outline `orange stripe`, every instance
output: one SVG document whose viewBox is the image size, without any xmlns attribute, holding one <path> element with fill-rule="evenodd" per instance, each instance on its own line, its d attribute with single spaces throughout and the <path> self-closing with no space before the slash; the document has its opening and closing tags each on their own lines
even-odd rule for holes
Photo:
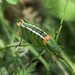
<svg viewBox="0 0 75 75">
<path fill-rule="evenodd" d="M 45 45 L 51 38 L 52 37 L 48 35 L 46 36 L 45 36 L 43 40 Z"/>
</svg>

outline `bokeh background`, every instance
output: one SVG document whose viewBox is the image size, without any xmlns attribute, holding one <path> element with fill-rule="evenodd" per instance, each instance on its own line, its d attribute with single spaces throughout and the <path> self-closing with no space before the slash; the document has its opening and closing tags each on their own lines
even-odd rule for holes
<svg viewBox="0 0 75 75">
<path fill-rule="evenodd" d="M 25 19 L 27 19 L 30 23 L 35 25 L 43 29 L 43 30 L 54 38 L 57 31 L 60 25 L 61 18 L 63 13 L 65 4 L 66 4 L 66 0 L 18 0 L 17 4 L 15 5 L 9 3 L 5 0 L 2 0 L 2 3 L 0 3 L 0 48 L 2 48 L 6 46 L 7 45 L 13 45 L 18 43 L 19 42 L 22 35 L 23 34 L 19 27 L 15 24 L 20 21 L 19 20 L 20 18 Z M 63 26 L 58 39 L 58 45 L 62 46 L 62 49 L 74 64 L 75 64 L 75 0 L 68 0 L 68 2 L 64 19 Z M 22 52 L 21 53 L 17 51 L 18 50 L 14 47 L 12 48 L 5 48 L 5 49 L 0 51 L 0 75 L 12 75 L 13 73 L 17 73 L 18 69 L 19 68 L 25 66 L 26 66 L 29 61 L 33 56 L 34 55 L 30 52 L 25 55 L 26 54 L 21 54 Z M 39 60 L 38 66 L 36 66 L 36 73 L 35 71 L 34 75 L 45 75 L 45 69 L 41 62 Z M 51 71 L 51 75 L 62 75 L 62 73 L 59 68 L 55 65 L 53 65 Z M 49 59 L 46 53 L 44 56 L 47 60 Z M 28 49 L 26 46 L 24 49 L 28 50 Z M 39 52 L 41 51 L 39 50 L 38 50 Z M 22 49 L 23 51 L 23 48 Z"/>
</svg>

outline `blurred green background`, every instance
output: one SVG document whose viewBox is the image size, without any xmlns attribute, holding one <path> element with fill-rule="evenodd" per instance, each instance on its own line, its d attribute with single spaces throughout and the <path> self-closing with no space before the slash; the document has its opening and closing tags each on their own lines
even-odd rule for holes
<svg viewBox="0 0 75 75">
<path fill-rule="evenodd" d="M 0 2 L 0 48 L 2 48 L 6 46 L 7 45 L 13 45 L 18 43 L 19 42 L 22 35 L 22 30 L 21 32 L 20 28 L 15 24 L 20 21 L 19 20 L 20 18 L 25 19 L 27 19 L 30 23 L 35 25 L 41 28 L 50 35 L 54 38 L 55 36 L 55 34 L 58 29 L 60 25 L 60 23 L 64 8 L 66 1 L 67 0 L 18 0 L 17 4 L 15 5 L 12 4 L 7 2 L 9 0 L 5 1 L 7 0 L 2 0 L 2 2 Z M 68 2 L 67 6 L 64 20 L 62 29 L 59 36 L 57 44 L 64 47 L 61 49 L 63 50 L 73 63 L 75 63 L 75 0 L 68 0 Z M 20 68 L 21 67 L 26 66 L 29 61 L 30 61 L 31 57 L 33 57 L 33 55 L 32 53 L 28 53 L 25 55 L 22 54 L 22 57 L 20 54 L 23 52 L 18 52 L 16 48 L 15 50 L 15 47 L 11 48 L 7 48 L 3 50 L 0 51 L 0 75 L 12 75 L 12 74 L 17 72 Z M 46 75 L 43 72 L 45 71 L 45 67 L 44 69 L 43 66 L 41 62 L 39 62 L 37 68 L 36 66 L 37 70 L 34 75 Z M 52 67 L 51 74 L 52 75 L 63 75 L 62 72 L 58 72 L 61 70 L 55 65 Z M 48 60 L 48 57 L 45 56 L 47 56 L 46 54 L 44 55 L 47 60 Z M 24 49 L 28 49 L 26 46 Z M 39 69 L 40 67 L 40 71 Z M 57 68 L 57 72 L 56 70 Z"/>
</svg>

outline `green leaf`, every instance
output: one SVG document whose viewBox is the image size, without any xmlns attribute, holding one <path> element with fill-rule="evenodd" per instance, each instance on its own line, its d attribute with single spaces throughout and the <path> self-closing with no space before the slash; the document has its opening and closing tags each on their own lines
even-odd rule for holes
<svg viewBox="0 0 75 75">
<path fill-rule="evenodd" d="M 6 0 L 8 3 L 13 4 L 17 4 L 18 0 Z"/>
<path fill-rule="evenodd" d="M 32 63 L 29 67 L 28 67 L 25 69 L 20 70 L 20 72 L 16 75 L 32 75 L 32 71 L 33 72 L 35 67 L 37 64 L 37 62 Z M 13 73 L 13 75 L 14 75 L 14 74 Z"/>
<path fill-rule="evenodd" d="M 62 15 L 64 10 L 65 5 L 67 0 L 44 0 L 43 2 L 46 8 L 47 7 L 50 11 L 50 13 L 54 15 L 56 17 L 61 18 Z M 74 11 L 75 5 L 75 0 L 68 0 L 68 3 L 65 14 L 65 20 L 70 21 L 74 20 L 75 16 L 75 9 Z"/>
</svg>

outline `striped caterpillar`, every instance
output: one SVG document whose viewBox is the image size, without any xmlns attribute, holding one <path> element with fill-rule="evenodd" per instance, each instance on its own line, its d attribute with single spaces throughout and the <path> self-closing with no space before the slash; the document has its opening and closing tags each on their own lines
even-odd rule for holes
<svg viewBox="0 0 75 75">
<path fill-rule="evenodd" d="M 33 43 L 31 44 L 35 44 L 33 45 L 40 47 L 45 47 L 43 48 L 47 47 L 47 49 L 49 49 L 52 53 L 56 54 L 60 54 L 61 52 L 59 47 L 53 38 L 46 33 L 41 29 L 37 27 L 36 26 L 25 22 L 21 19 L 21 22 L 17 23 L 18 26 L 22 28 L 21 29 L 25 32 L 23 32 L 24 34 L 27 38 L 28 39 Z"/>
</svg>

